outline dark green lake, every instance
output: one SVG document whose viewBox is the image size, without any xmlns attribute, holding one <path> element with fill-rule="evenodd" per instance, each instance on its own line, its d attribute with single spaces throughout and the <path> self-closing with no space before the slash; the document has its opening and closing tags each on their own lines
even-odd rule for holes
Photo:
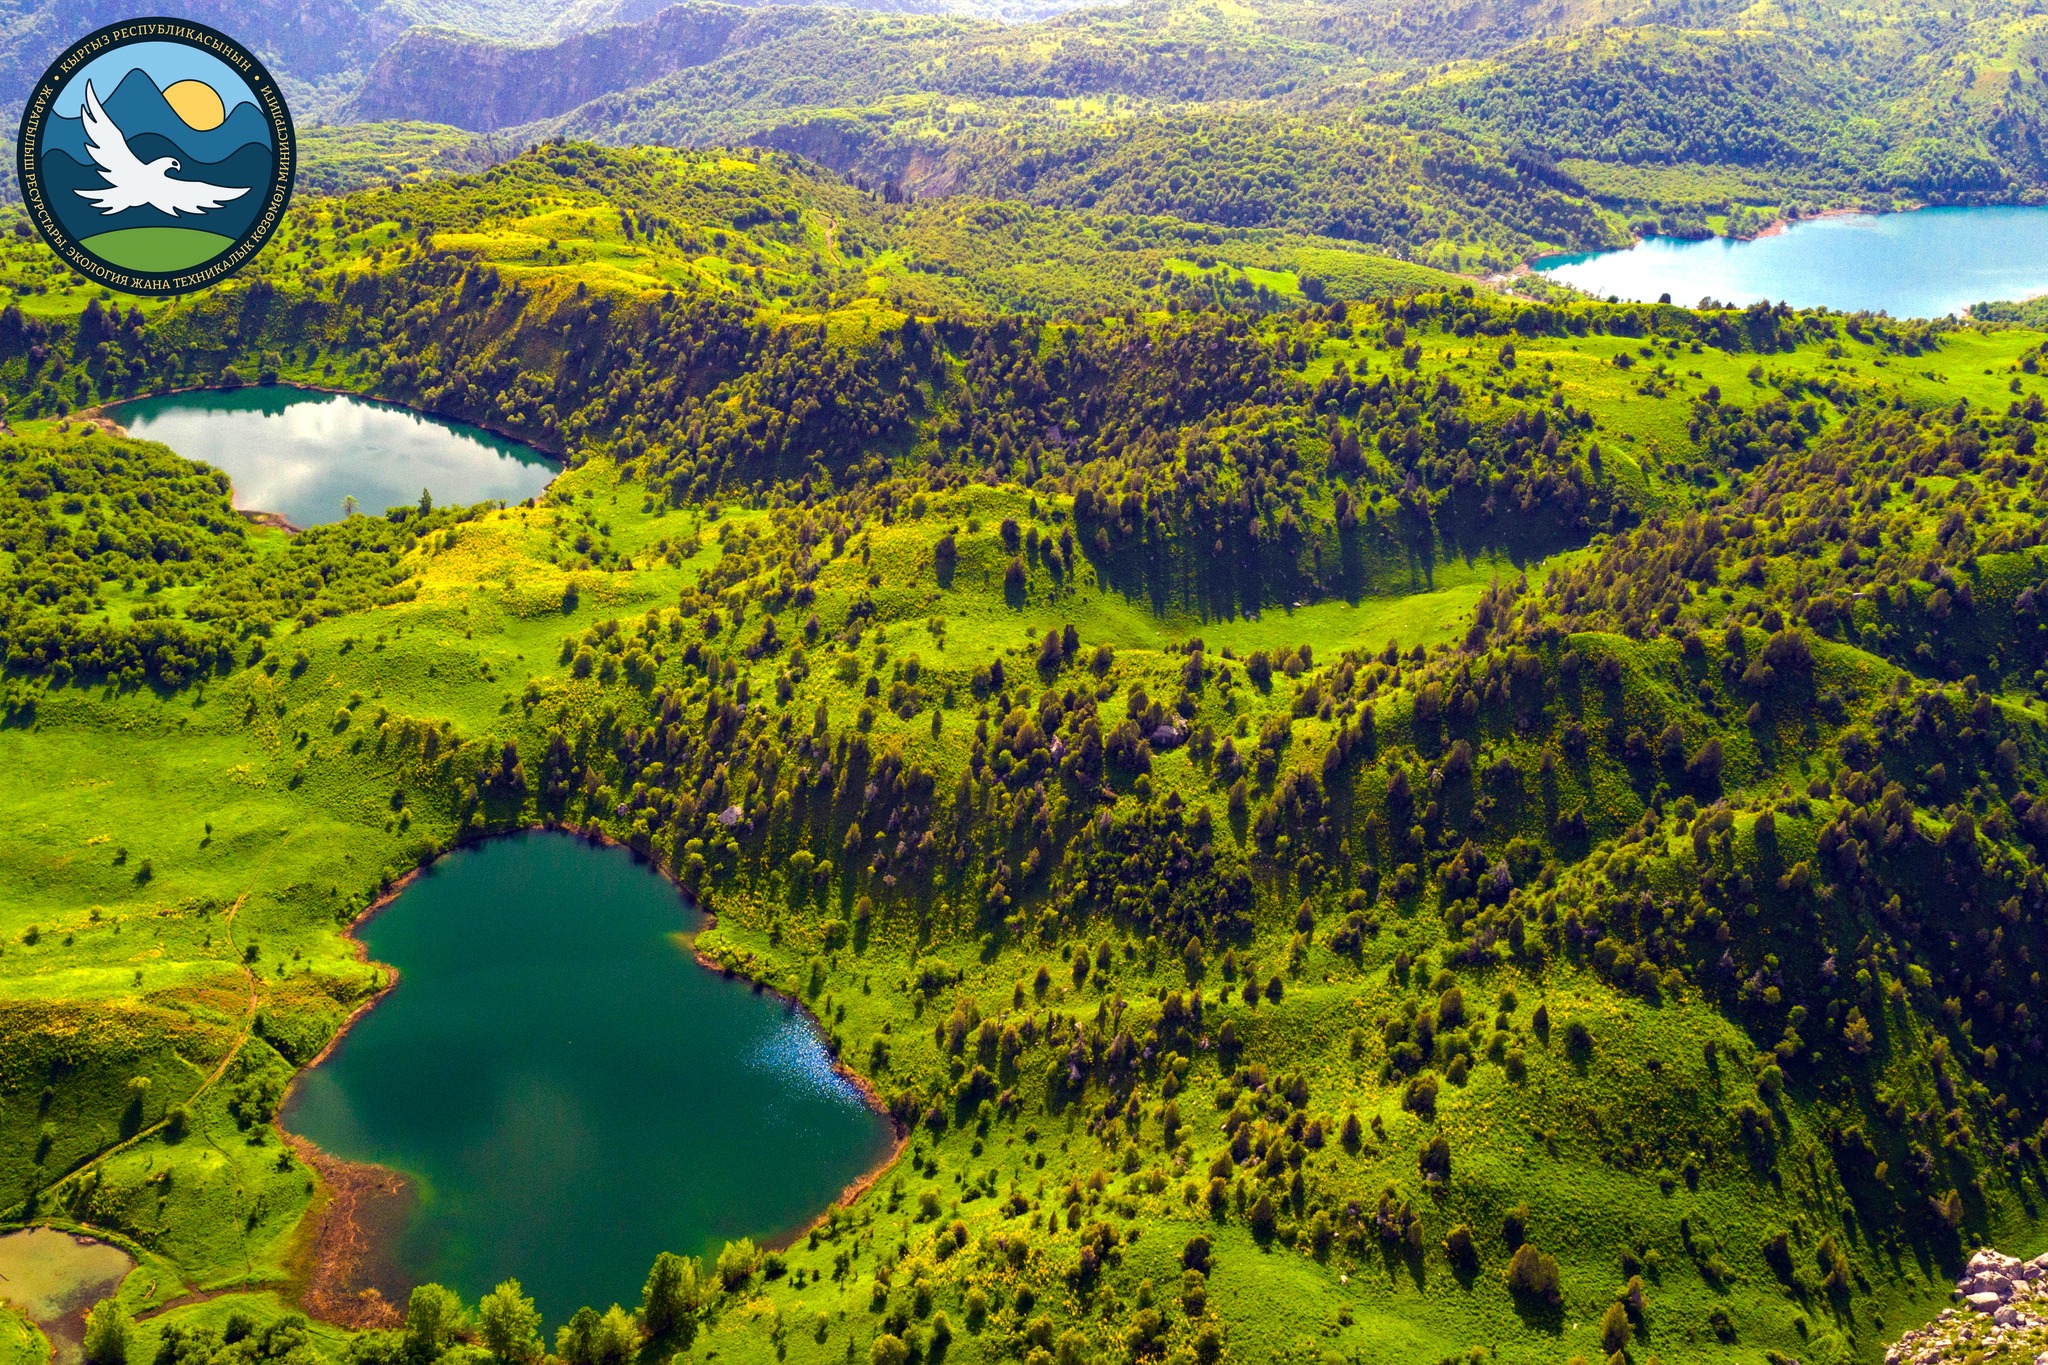
<svg viewBox="0 0 2048 1365">
<path fill-rule="evenodd" d="M 1754 240 L 1650 238 L 1624 250 L 1536 260 L 1534 270 L 1595 295 L 1649 302 L 1664 294 L 1683 306 L 1710 298 L 1741 306 L 1760 300 L 1847 311 L 1885 311 L 1896 317 L 1940 317 L 1984 301 L 2021 299 L 2048 292 L 2048 207 L 1946 207 L 1880 215 L 1858 214 L 1809 219 Z"/>
<path fill-rule="evenodd" d="M 515 1275 L 554 1324 L 581 1305 L 634 1304 L 649 1264 L 660 1250 L 712 1255 L 729 1238 L 766 1238 L 800 1228 L 889 1151 L 892 1131 L 835 1072 L 813 1025 L 781 1001 L 699 966 L 676 937 L 698 919 L 673 886 L 628 853 L 558 834 L 526 833 L 448 855 L 360 930 L 374 958 L 397 966 L 401 980 L 295 1088 L 283 1122 L 336 1157 L 390 1166 L 411 1178 L 416 1192 L 391 1258 L 400 1280 L 446 1282 L 471 1300 Z"/>
<path fill-rule="evenodd" d="M 394 505 L 416 503 L 424 487 L 438 503 L 519 502 L 542 492 L 561 467 L 520 442 L 397 406 L 354 397 L 274 385 L 145 397 L 110 407 L 109 414 L 135 437 L 162 442 L 181 455 L 223 469 L 233 482 L 235 504 L 239 509 L 278 513 L 300 528 L 344 519 L 346 498 L 354 498 L 359 511 L 375 515 Z"/>
</svg>

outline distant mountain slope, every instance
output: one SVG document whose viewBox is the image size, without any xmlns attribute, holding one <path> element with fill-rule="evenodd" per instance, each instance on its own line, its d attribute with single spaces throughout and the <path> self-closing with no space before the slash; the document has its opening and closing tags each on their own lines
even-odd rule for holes
<svg viewBox="0 0 2048 1365">
<path fill-rule="evenodd" d="M 754 139 L 918 197 L 957 193 L 1116 213 L 1163 215 L 1224 227 L 1277 227 L 1352 242 L 1451 269 L 1501 268 L 1542 249 L 1597 247 L 1615 241 L 1615 229 L 1586 198 L 1583 189 L 1550 166 L 1452 137 L 1408 134 L 1384 125 L 1340 118 L 1203 112 L 1066 122 L 1039 119 L 1006 105 L 1013 118 L 962 129 L 943 118 L 906 117 L 885 125 L 862 115 L 824 115 L 775 127 Z"/>
<path fill-rule="evenodd" d="M 491 138 L 436 124 L 394 121 L 317 126 L 301 129 L 297 190 L 303 194 L 340 194 L 360 189 L 485 169 L 501 158 Z"/>
<path fill-rule="evenodd" d="M 0 103 L 8 120 L 18 116 L 22 94 L 66 44 L 100 27 L 141 13 L 194 20 L 223 30 L 251 47 L 282 81 L 303 115 L 322 116 L 349 95 L 385 49 L 413 28 L 439 29 L 484 49 L 502 43 L 548 44 L 596 30 L 655 19 L 673 0 L 157 0 L 142 6 L 122 0 L 0 0 Z M 835 8 L 918 13 L 955 12 L 1008 21 L 1036 20 L 1075 8 L 1074 0 L 836 0 Z M 652 79 L 645 66 L 626 66 L 580 99 Z M 438 54 L 451 53 L 458 44 L 446 37 L 428 49 Z"/>
<path fill-rule="evenodd" d="M 277 75 L 296 105 L 308 110 L 320 104 L 331 90 L 348 87 L 381 50 L 414 22 L 414 17 L 386 0 L 158 0 L 141 7 L 129 0 L 0 0 L 0 94 L 9 118 L 18 116 L 22 95 L 67 44 L 97 28 L 141 13 L 190 19 L 221 29 L 249 45 Z"/>
<path fill-rule="evenodd" d="M 254 36 L 289 85 L 302 121 L 430 123 L 445 131 L 407 140 L 404 165 L 380 172 L 360 141 L 347 154 L 346 184 L 476 166 L 551 138 L 690 146 L 762 144 L 797 152 L 890 193 L 919 198 L 948 193 L 1319 234 L 1454 268 L 1495 269 L 1546 245 L 1593 246 L 1633 232 L 1748 232 L 1782 214 L 1834 207 L 2047 199 L 2048 28 L 2018 0 L 1992 0 L 1966 13 L 1882 0 L 1850 13 L 1737 4 L 1735 0 L 1301 0 L 1145 0 L 1073 10 L 1024 25 L 993 22 L 1065 9 L 1067 0 L 868 0 L 858 5 L 660 4 L 659 0 L 247 0 L 180 0 L 193 16 Z M 0 59 L 25 70 L 111 0 L 84 0 L 85 20 L 57 16 L 51 0 L 0 0 Z M 490 135 L 443 167 L 423 152 L 452 128 Z"/>
<path fill-rule="evenodd" d="M 1683 31 L 1654 27 L 1534 41 L 1489 60 L 1431 73 L 1384 104 L 1380 112 L 1414 127 L 1439 128 L 1534 149 L 1546 156 L 1633 165 L 1691 164 L 1768 169 L 1777 183 L 1823 200 L 1856 195 L 1893 195 L 1940 202 L 2035 197 L 2048 192 L 2048 162 L 2040 148 L 2048 107 L 2041 63 L 2048 50 L 2037 21 L 1988 9 L 1965 23 L 1925 13 L 1833 27 L 1800 23 L 1753 30 Z"/>
<path fill-rule="evenodd" d="M 1816 64 L 1807 46 L 1789 35 L 1765 33 L 1692 33 L 1653 29 L 1614 32 L 1540 42 L 1432 80 L 1394 106 L 1412 122 L 1435 121 L 1446 127 L 1506 136 L 1555 156 L 1581 156 L 1607 161 L 1686 161 L 1748 165 L 1801 166 L 1826 150 L 1829 141 L 1856 135 L 1844 122 L 1856 109 L 1833 64 Z"/>
<path fill-rule="evenodd" d="M 785 121 L 795 111 L 873 106 L 896 98 L 930 94 L 957 100 L 1071 100 L 1105 96 L 1179 104 L 1272 99 L 1358 70 L 1355 56 L 1341 48 L 1274 36 L 1196 4 L 1158 11 L 1092 11 L 1023 30 L 953 18 L 866 15 L 819 9 L 765 11 L 764 24 L 713 62 L 682 68 L 648 85 L 611 93 L 527 131 L 530 135 L 583 137 L 618 143 L 732 141 Z M 1071 111 L 1085 119 L 1094 107 Z"/>
<path fill-rule="evenodd" d="M 1426 54 L 1490 52 L 1540 34 L 1613 19 L 1626 8 L 1613 0 L 1471 7 L 1430 0 L 1371 0 L 1339 6 L 1288 0 L 1251 11 L 1206 0 L 1163 0 L 1082 9 L 1028 28 L 986 22 L 1073 8 L 1055 0 L 878 0 L 849 7 L 765 7 L 746 20 L 724 4 L 691 4 L 636 19 L 654 0 L 588 0 L 561 15 L 552 38 L 532 37 L 511 49 L 491 25 L 457 23 L 408 32 L 379 57 L 346 114 L 358 118 L 426 118 L 480 130 L 554 118 L 588 101 L 601 101 L 557 131 L 615 141 L 701 139 L 733 109 L 859 104 L 906 94 L 1061 98 L 1110 93 L 1170 101 L 1268 99 L 1320 89 Z M 658 81 L 719 61 L 726 65 L 665 85 Z M 571 32 L 602 19 L 613 26 Z"/>
<path fill-rule="evenodd" d="M 647 84 L 675 70 L 709 61 L 727 52 L 751 16 L 739 8 L 720 6 L 674 7 L 641 24 L 617 26 L 570 37 L 552 45 L 517 45 L 485 41 L 447 29 L 416 28 L 405 33 L 378 57 L 345 112 L 359 120 L 406 119 L 433 121 L 480 132 L 555 116 L 618 88 Z"/>
<path fill-rule="evenodd" d="M 364 76 L 361 87 L 340 112 L 347 120 L 422 119 L 485 132 L 550 119 L 611 95 L 643 89 L 674 73 L 729 58 L 730 65 L 689 96 L 706 113 L 769 94 L 787 80 L 840 99 L 924 89 L 929 85 L 987 86 L 983 69 L 1041 44 L 1043 30 L 1007 29 L 993 22 L 944 16 L 937 0 L 891 0 L 858 9 L 901 13 L 865 13 L 840 5 L 803 7 L 720 3 L 675 4 L 640 22 L 620 23 L 543 42 L 511 43 L 445 27 L 409 29 L 383 51 Z M 1074 46 L 1061 41 L 1042 64 L 1043 79 L 1073 84 Z M 621 126 L 606 140 L 619 140 L 629 130 Z"/>
</svg>

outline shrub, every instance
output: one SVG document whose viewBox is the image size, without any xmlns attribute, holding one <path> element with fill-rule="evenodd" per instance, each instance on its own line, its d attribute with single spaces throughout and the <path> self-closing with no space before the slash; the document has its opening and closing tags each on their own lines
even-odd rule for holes
<svg viewBox="0 0 2048 1365">
<path fill-rule="evenodd" d="M 1562 1304 L 1560 1273 L 1556 1260 L 1525 1242 L 1517 1248 L 1511 1257 L 1505 1275 L 1505 1283 L 1510 1292 L 1520 1298 L 1542 1302 L 1554 1308 Z"/>
<path fill-rule="evenodd" d="M 480 1336 L 493 1359 L 508 1365 L 534 1360 L 542 1355 L 543 1347 L 539 1332 L 541 1317 L 532 1299 L 525 1295 L 519 1281 L 508 1278 L 479 1302 Z"/>
<path fill-rule="evenodd" d="M 1796 1277 L 1796 1271 L 1790 1249 L 1788 1235 L 1782 1231 L 1778 1231 L 1764 1241 L 1761 1249 L 1764 1259 L 1781 1281 L 1790 1286 Z"/>
<path fill-rule="evenodd" d="M 1600 1337 L 1603 1349 L 1611 1355 L 1622 1350 L 1628 1343 L 1631 1333 L 1631 1325 L 1625 1308 L 1619 1301 L 1609 1305 L 1600 1323 Z"/>
<path fill-rule="evenodd" d="M 1424 1179 L 1431 1184 L 1442 1184 L 1448 1181 L 1451 1171 L 1451 1155 L 1447 1140 L 1440 1134 L 1432 1137 L 1418 1155 L 1418 1166 Z"/>
<path fill-rule="evenodd" d="M 1464 999 L 1460 988 L 1454 985 L 1443 991 L 1439 999 L 1437 1013 L 1439 1029 L 1447 1029 L 1455 1027 L 1463 1022 L 1465 1014 Z"/>
<path fill-rule="evenodd" d="M 641 1314 L 647 1333 L 657 1341 L 676 1339 L 686 1346 L 694 1332 L 700 1300 L 698 1264 L 695 1259 L 664 1252 L 656 1257 L 644 1287 Z"/>
<path fill-rule="evenodd" d="M 1709 738 L 1699 749 L 1687 764 L 1687 775 L 1695 785 L 1710 790 L 1718 787 L 1725 761 L 1723 747 L 1717 738 Z"/>
<path fill-rule="evenodd" d="M 1446 1255 L 1452 1265 L 1462 1272 L 1470 1273 L 1477 1265 L 1477 1248 L 1469 1226 L 1463 1223 L 1455 1225 L 1446 1233 L 1442 1244 Z"/>
<path fill-rule="evenodd" d="M 468 1321 L 455 1292 L 434 1282 L 413 1288 L 409 1299 L 404 1322 L 404 1352 L 409 1359 L 421 1362 L 433 1362 L 467 1329 Z"/>
<path fill-rule="evenodd" d="M 126 1365 L 132 1336 L 132 1329 L 129 1319 L 113 1298 L 107 1298 L 94 1305 L 87 1317 L 82 1351 L 87 1365 Z"/>
<path fill-rule="evenodd" d="M 715 1272 L 723 1288 L 728 1292 L 736 1291 L 752 1277 L 759 1260 L 758 1249 L 751 1239 L 744 1238 L 725 1243 L 715 1263 Z"/>
</svg>

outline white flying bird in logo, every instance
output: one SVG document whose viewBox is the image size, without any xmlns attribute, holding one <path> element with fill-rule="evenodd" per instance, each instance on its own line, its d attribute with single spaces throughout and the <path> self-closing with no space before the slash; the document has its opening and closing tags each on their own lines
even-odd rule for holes
<svg viewBox="0 0 2048 1365">
<path fill-rule="evenodd" d="M 200 214 L 248 193 L 247 187 L 228 187 L 172 179 L 169 173 L 182 168 L 175 157 L 161 157 L 145 165 L 130 149 L 122 133 L 105 112 L 89 80 L 85 93 L 83 123 L 90 154 L 110 188 L 74 191 L 97 206 L 105 215 L 147 205 L 169 215 Z"/>
</svg>

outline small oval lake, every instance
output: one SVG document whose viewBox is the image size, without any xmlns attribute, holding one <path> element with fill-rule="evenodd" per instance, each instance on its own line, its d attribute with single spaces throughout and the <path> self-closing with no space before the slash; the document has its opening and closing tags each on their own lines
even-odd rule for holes
<svg viewBox="0 0 2048 1365">
<path fill-rule="evenodd" d="M 1532 264 L 1537 272 L 1600 297 L 1652 302 L 1667 292 L 1675 303 L 1689 306 L 1706 297 L 1743 306 L 1761 299 L 1804 307 L 1880 311 L 1899 317 L 1940 317 L 1984 301 L 2021 299 L 2048 291 L 2048 207 L 1935 208 L 1884 215 L 1857 214 L 1808 219 L 1753 240 L 1649 238 L 1626 250 L 1545 258 Z"/>
<path fill-rule="evenodd" d="M 24 1313 L 50 1339 L 55 1365 L 68 1365 L 81 1359 L 85 1316 L 93 1304 L 115 1292 L 136 1262 L 120 1247 L 48 1227 L 32 1227 L 0 1235 L 0 1298 Z"/>
<path fill-rule="evenodd" d="M 542 492 L 561 467 L 525 444 L 401 407 L 354 397 L 274 385 L 151 396 L 110 406 L 106 412 L 136 437 L 161 442 L 181 455 L 212 465 L 230 475 L 238 509 L 278 513 L 300 528 L 344 519 L 346 498 L 354 497 L 358 510 L 375 516 L 391 506 L 416 503 L 423 487 L 440 503 L 518 502 Z"/>
<path fill-rule="evenodd" d="M 698 919 L 673 886 L 630 854 L 560 834 L 524 833 L 447 855 L 360 929 L 373 958 L 397 966 L 401 980 L 297 1086 L 284 1109 L 284 1126 L 341 1159 L 385 1165 L 411 1177 L 414 1195 L 392 1254 L 397 1280 L 446 1282 L 471 1300 L 515 1275 L 554 1324 L 584 1304 L 635 1303 L 650 1263 L 662 1249 L 713 1256 L 725 1240 L 797 1230 L 890 1152 L 892 1130 L 835 1071 L 811 1023 L 779 1000 L 697 965 L 678 936 Z"/>
</svg>

